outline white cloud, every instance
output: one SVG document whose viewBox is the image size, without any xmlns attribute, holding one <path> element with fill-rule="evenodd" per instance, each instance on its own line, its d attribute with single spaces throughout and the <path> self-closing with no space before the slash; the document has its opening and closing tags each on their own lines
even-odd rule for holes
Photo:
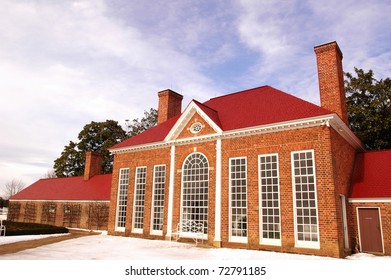
<svg viewBox="0 0 391 280">
<path fill-rule="evenodd" d="M 7 8 L 0 15 L 0 40 L 5 43 L 0 46 L 1 59 L 0 74 L 3 81 L 0 85 L 0 94 L 3 101 L 0 105 L 0 127 L 4 136 L 0 140 L 0 146 L 8 152 L 0 156 L 1 170 L 0 186 L 14 177 L 25 178 L 34 174 L 28 183 L 45 173 L 51 166 L 69 140 L 74 140 L 83 126 L 93 120 L 98 121 L 113 119 L 120 122 L 142 116 L 143 111 L 157 105 L 156 92 L 174 85 L 191 97 L 207 95 L 210 91 L 208 78 L 203 76 L 198 66 L 188 54 L 179 52 L 176 45 L 161 42 L 156 34 L 149 34 L 107 15 L 107 5 L 104 1 L 48 2 L 16 2 L 2 0 L 1 6 Z"/>
<path fill-rule="evenodd" d="M 389 75 L 391 68 L 389 61 L 377 58 L 383 56 L 388 57 L 391 50 L 389 42 L 391 36 L 391 32 L 388 27 L 391 23 L 390 13 L 391 5 L 388 1 L 377 1 L 369 3 L 365 1 L 338 1 L 334 0 L 326 1 L 261 1 L 239 0 L 241 15 L 238 24 L 238 29 L 242 43 L 258 53 L 259 57 L 244 77 L 248 79 L 248 83 L 255 83 L 261 81 L 316 103 L 319 103 L 315 56 L 312 49 L 314 46 L 332 41 L 337 41 L 344 55 L 344 71 L 353 71 L 354 66 L 362 68 L 378 70 L 380 75 Z M 379 56 L 376 52 L 380 52 Z"/>
<path fill-rule="evenodd" d="M 247 0 L 229 1 L 219 0 L 213 1 L 155 0 L 152 5 L 144 1 L 103 0 L 91 1 L 22 1 L 0 0 L 0 99 L 0 128 L 4 136 L 0 138 L 0 156 L 0 186 L 15 177 L 34 178 L 46 173 L 69 140 L 74 140 L 84 125 L 90 122 L 111 119 L 119 121 L 141 117 L 144 110 L 157 106 L 157 92 L 170 87 L 185 96 L 183 107 L 193 98 L 202 101 L 221 94 L 267 84 L 314 102 L 319 102 L 315 57 L 312 48 L 316 45 L 336 40 L 344 52 L 344 69 L 352 71 L 354 66 L 373 70 L 382 77 L 390 76 L 390 37 L 391 11 L 389 1 L 298 1 L 253 1 Z"/>
</svg>

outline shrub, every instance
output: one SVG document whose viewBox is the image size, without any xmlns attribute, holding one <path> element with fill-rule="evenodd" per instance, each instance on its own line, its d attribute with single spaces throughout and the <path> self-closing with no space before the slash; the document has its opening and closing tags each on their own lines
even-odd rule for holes
<svg viewBox="0 0 391 280">
<path fill-rule="evenodd" d="M 49 234 L 64 233 L 68 233 L 68 229 L 64 227 L 60 227 L 52 225 L 43 224 L 29 223 L 16 222 L 10 221 L 5 221 L 6 229 L 6 235 L 8 236 L 23 235 L 30 235 Z"/>
</svg>

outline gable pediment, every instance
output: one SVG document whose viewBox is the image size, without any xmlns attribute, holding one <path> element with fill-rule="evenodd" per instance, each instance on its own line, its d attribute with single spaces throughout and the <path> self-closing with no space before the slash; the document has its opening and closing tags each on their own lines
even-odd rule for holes
<svg viewBox="0 0 391 280">
<path fill-rule="evenodd" d="M 221 134 L 222 130 L 218 124 L 218 116 L 217 112 L 195 101 L 192 101 L 185 110 L 170 131 L 165 139 L 165 141 L 180 139 L 193 138 L 208 135 L 217 134 Z"/>
</svg>

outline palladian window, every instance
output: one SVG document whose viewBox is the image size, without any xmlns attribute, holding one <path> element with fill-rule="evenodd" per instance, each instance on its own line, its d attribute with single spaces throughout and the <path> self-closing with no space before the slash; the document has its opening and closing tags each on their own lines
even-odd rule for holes
<svg viewBox="0 0 391 280">
<path fill-rule="evenodd" d="M 191 220 L 204 225 L 204 234 L 207 234 L 208 226 L 208 199 L 209 177 L 209 166 L 207 158 L 202 153 L 193 153 L 187 157 L 183 164 L 182 181 L 181 213 L 181 222 L 185 222 Z"/>
</svg>

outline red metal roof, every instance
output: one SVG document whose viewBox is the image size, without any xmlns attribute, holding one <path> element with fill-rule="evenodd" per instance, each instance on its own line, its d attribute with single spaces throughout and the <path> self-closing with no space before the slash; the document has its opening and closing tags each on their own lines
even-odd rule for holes
<svg viewBox="0 0 391 280">
<path fill-rule="evenodd" d="M 367 152 L 358 154 L 356 158 L 354 172 L 353 174 L 350 198 L 380 198 L 391 197 L 391 150 L 387 150 L 383 151 Z"/>
<path fill-rule="evenodd" d="M 213 98 L 203 104 L 217 111 L 224 131 L 232 130 L 287 121 L 324 115 L 329 114 L 333 112 L 298 98 L 269 86 L 260 87 L 215 98 Z"/>
<path fill-rule="evenodd" d="M 202 110 L 224 131 L 253 127 L 254 126 L 264 125 L 293 120 L 313 117 L 330 114 L 333 112 L 298 98 L 269 86 L 260 87 L 226 95 L 219 97 L 213 98 L 206 102 L 202 103 L 194 101 L 197 105 Z M 112 147 L 114 149 L 146 144 L 163 141 L 164 139 L 178 120 L 179 115 L 146 131 L 136 136 L 130 138 Z"/>
<path fill-rule="evenodd" d="M 209 107 L 204 104 L 200 103 L 197 101 L 193 100 L 202 111 L 218 126 L 221 128 L 222 128 L 222 125 L 220 121 L 218 112 L 215 110 Z"/>
<path fill-rule="evenodd" d="M 176 117 L 170 119 L 162 123 L 143 132 L 135 136 L 129 138 L 111 147 L 111 149 L 122 148 L 124 147 L 135 146 L 143 144 L 153 143 L 163 141 L 180 116 L 176 116 Z"/>
<path fill-rule="evenodd" d="M 105 174 L 103 175 L 96 175 L 88 180 L 84 180 L 83 176 L 58 178 L 42 179 L 39 180 L 23 190 L 10 198 L 10 199 L 15 200 L 70 200 L 110 200 L 111 183 L 112 179 L 112 174 Z"/>
</svg>

